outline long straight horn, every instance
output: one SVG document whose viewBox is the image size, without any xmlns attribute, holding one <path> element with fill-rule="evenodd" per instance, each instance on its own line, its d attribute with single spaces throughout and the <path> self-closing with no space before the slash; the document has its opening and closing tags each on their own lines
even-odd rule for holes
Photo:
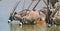
<svg viewBox="0 0 60 31">
<path fill-rule="evenodd" d="M 25 0 L 24 0 L 22 10 L 24 10 Z"/>
<path fill-rule="evenodd" d="M 9 21 L 13 21 L 13 17 L 12 16 L 17 7 L 20 2 L 21 1 L 17 2 L 14 8 L 13 9 L 12 13 L 10 15 L 9 19 L 8 24 L 9 22 Z"/>
<path fill-rule="evenodd" d="M 29 9 L 34 1 L 38 1 L 36 0 L 32 0 L 32 1 L 28 7 L 28 9 Z"/>
<path fill-rule="evenodd" d="M 20 2 L 21 1 L 17 2 L 15 6 L 12 11 L 12 15 L 13 14 L 17 7 Z"/>
<path fill-rule="evenodd" d="M 33 2 L 33 0 L 28 7 L 28 10 L 30 8 Z"/>
<path fill-rule="evenodd" d="M 39 0 L 35 6 L 33 7 L 33 11 L 34 10 L 40 1 L 41 0 Z"/>
<path fill-rule="evenodd" d="M 48 4 L 49 1 L 47 0 L 47 3 L 43 0 L 47 7 L 48 13 L 47 15 L 49 16 L 49 15 L 50 10 L 48 6 L 49 2 Z"/>
</svg>

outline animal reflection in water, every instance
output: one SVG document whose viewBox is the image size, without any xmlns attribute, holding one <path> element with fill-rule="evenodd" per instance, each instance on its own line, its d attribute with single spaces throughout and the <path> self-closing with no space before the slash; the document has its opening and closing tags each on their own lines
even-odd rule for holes
<svg viewBox="0 0 60 31">
<path fill-rule="evenodd" d="M 34 25 L 22 25 L 22 27 L 17 24 L 11 24 L 10 22 L 9 27 L 10 25 L 10 31 L 46 31 L 47 30 L 46 26 L 42 26 Z"/>
<path fill-rule="evenodd" d="M 17 25 L 19 24 L 14 24 L 10 23 L 9 26 L 10 27 L 10 31 L 22 31 L 21 27 L 22 29 L 22 26 Z"/>
</svg>

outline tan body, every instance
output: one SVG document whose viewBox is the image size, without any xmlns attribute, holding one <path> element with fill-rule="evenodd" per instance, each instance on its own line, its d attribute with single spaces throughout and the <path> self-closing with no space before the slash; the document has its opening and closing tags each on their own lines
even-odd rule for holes
<svg viewBox="0 0 60 31">
<path fill-rule="evenodd" d="M 17 14 L 16 13 L 15 17 L 20 18 L 22 18 L 24 22 L 28 24 L 32 23 L 37 24 L 44 24 L 45 22 L 45 17 L 43 13 L 41 11 L 40 13 L 37 11 L 36 11 L 30 10 L 32 11 L 28 11 L 25 13 L 23 11 L 23 14 L 26 14 L 25 16 L 21 17 L 21 15 Z M 40 21 L 41 18 L 42 21 Z M 38 21 L 39 21 L 39 22 L 38 23 Z M 40 22 L 42 23 L 39 23 Z"/>
</svg>

